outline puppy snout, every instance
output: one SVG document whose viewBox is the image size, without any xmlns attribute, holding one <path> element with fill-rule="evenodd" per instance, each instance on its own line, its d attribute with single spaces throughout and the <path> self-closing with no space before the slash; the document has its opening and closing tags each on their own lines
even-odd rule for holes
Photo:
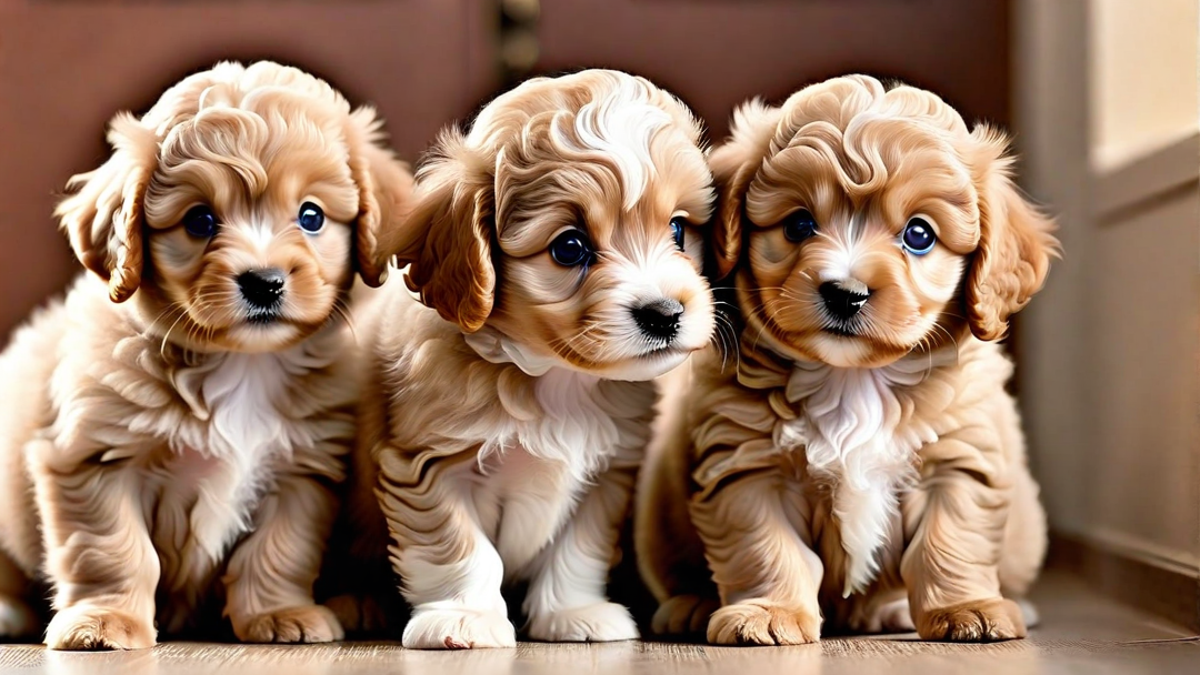
<svg viewBox="0 0 1200 675">
<path fill-rule="evenodd" d="M 275 268 L 265 268 L 246 271 L 237 277 L 237 283 L 242 296 L 251 307 L 258 309 L 271 309 L 279 303 L 284 291 L 285 275 L 282 270 Z"/>
<path fill-rule="evenodd" d="M 679 330 L 680 322 L 684 309 L 683 305 L 675 299 L 663 298 L 632 309 L 632 314 L 637 325 L 644 334 L 650 337 L 668 340 L 673 339 Z"/>
<path fill-rule="evenodd" d="M 853 318 L 867 302 L 870 295 L 870 291 L 865 284 L 856 280 L 829 281 L 820 285 L 819 292 L 826 309 L 834 317 L 843 321 Z"/>
</svg>

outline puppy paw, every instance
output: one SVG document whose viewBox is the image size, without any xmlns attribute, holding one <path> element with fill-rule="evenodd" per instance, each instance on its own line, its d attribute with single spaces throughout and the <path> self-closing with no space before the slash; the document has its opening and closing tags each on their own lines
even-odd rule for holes
<svg viewBox="0 0 1200 675">
<path fill-rule="evenodd" d="M 343 628 L 334 614 L 329 608 L 318 605 L 303 605 L 259 614 L 233 622 L 235 634 L 240 641 L 251 643 L 321 643 L 337 641 L 344 638 Z"/>
<path fill-rule="evenodd" d="M 922 639 L 957 642 L 991 642 L 1022 638 L 1026 636 L 1026 629 L 1019 606 L 1011 600 L 997 598 L 969 602 L 927 612 L 917 618 L 917 631 Z"/>
<path fill-rule="evenodd" d="M 1040 623 L 1040 614 L 1035 605 L 1027 599 L 1015 599 L 1015 601 L 1021 612 L 1022 618 L 1027 628 L 1037 628 Z"/>
<path fill-rule="evenodd" d="M 57 612 L 50 622 L 46 634 L 46 644 L 50 649 L 65 650 L 121 650 L 151 648 L 156 644 L 156 634 L 152 621 L 136 617 L 123 610 L 100 607 L 77 605 Z"/>
<path fill-rule="evenodd" d="M 462 609 L 416 609 L 404 630 L 401 645 L 413 649 L 459 649 L 515 647 L 516 643 L 514 627 L 503 614 L 496 612 L 478 611 Z"/>
<path fill-rule="evenodd" d="M 638 639 L 639 635 L 637 627 L 629 612 L 624 606 L 609 601 L 531 616 L 527 632 L 532 640 L 551 642 L 608 642 Z"/>
<path fill-rule="evenodd" d="M 684 636 L 691 635 L 704 635 L 710 617 L 721 605 L 715 598 L 708 598 L 692 595 L 673 596 L 661 604 L 653 616 L 651 628 L 655 634 Z"/>
<path fill-rule="evenodd" d="M 377 600 L 370 596 L 360 596 L 347 594 L 334 597 L 324 602 L 325 606 L 331 610 L 347 634 L 364 634 L 373 635 L 385 632 L 387 628 L 387 616 L 385 611 Z"/>
<path fill-rule="evenodd" d="M 908 633 L 916 631 L 907 598 L 901 598 L 893 601 L 884 603 L 872 608 L 862 625 L 852 626 L 857 632 L 876 634 L 885 634 Z"/>
<path fill-rule="evenodd" d="M 795 645 L 818 642 L 820 635 L 821 619 L 819 613 L 800 608 L 779 606 L 763 600 L 753 600 L 720 608 L 710 618 L 707 630 L 707 638 L 710 643 L 722 645 Z"/>
<path fill-rule="evenodd" d="M 36 614 L 27 603 L 17 598 L 6 595 L 0 593 L 0 642 L 29 638 L 36 635 L 39 628 Z"/>
</svg>

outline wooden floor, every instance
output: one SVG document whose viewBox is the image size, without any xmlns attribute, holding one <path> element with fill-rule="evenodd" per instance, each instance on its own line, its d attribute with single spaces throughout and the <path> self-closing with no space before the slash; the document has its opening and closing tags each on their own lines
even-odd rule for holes
<svg viewBox="0 0 1200 675">
<path fill-rule="evenodd" d="M 621 643 L 602 645 L 521 644 L 517 649 L 462 652 L 407 651 L 392 643 L 363 643 L 294 647 L 169 643 L 147 651 L 127 653 L 60 653 L 33 646 L 0 646 L 0 674 L 50 672 L 56 675 L 169 675 L 177 673 L 277 673 L 281 675 L 333 675 L 376 672 L 403 675 L 511 674 L 582 675 L 631 672 L 656 674 L 731 673 L 735 675 L 912 673 L 920 675 L 962 672 L 977 675 L 1020 675 L 1031 673 L 1105 675 L 1111 673 L 1200 674 L 1200 638 L 1191 637 L 1186 630 L 1097 596 L 1072 577 L 1051 573 L 1039 587 L 1033 598 L 1042 614 L 1042 624 L 1026 640 L 990 645 L 950 645 L 919 642 L 914 635 L 826 640 L 819 645 L 785 648 L 731 648 L 655 643 Z"/>
</svg>

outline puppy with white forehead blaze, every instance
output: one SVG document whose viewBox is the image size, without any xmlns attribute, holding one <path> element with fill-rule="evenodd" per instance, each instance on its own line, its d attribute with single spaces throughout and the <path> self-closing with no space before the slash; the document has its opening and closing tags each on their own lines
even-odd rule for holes
<svg viewBox="0 0 1200 675">
<path fill-rule="evenodd" d="M 380 144 L 379 121 L 369 107 L 356 110 L 328 84 L 296 69 L 262 61 L 246 67 L 227 62 L 178 82 L 144 116 L 117 115 L 108 134 L 114 153 L 100 168 L 72 179 L 76 192 L 62 201 L 57 212 L 79 258 L 90 271 L 17 333 L 0 360 L 0 482 L 0 585 L 0 639 L 37 632 L 30 607 L 32 579 L 52 586 L 54 612 L 44 640 L 55 649 L 127 649 L 153 646 L 157 627 L 171 634 L 203 623 L 208 600 L 222 597 L 235 634 L 246 642 L 315 642 L 339 639 L 343 631 L 330 611 L 313 603 L 312 590 L 335 509 L 332 486 L 343 479 L 352 438 L 357 380 L 344 313 L 355 271 L 377 286 L 387 262 L 379 252 L 381 229 L 404 214 L 412 184 L 406 169 Z"/>
<path fill-rule="evenodd" d="M 528 81 L 485 106 L 467 135 L 448 130 L 418 174 L 413 239 L 398 247 L 400 260 L 411 261 L 406 287 L 388 283 L 357 322 L 369 339 L 369 370 L 375 378 L 365 394 L 356 462 L 362 496 L 374 486 L 391 539 L 391 560 L 413 612 L 402 637 L 408 648 L 511 647 L 515 639 L 501 591 L 506 582 L 529 581 L 524 607 L 530 638 L 553 641 L 612 641 L 638 636 L 627 609 L 606 600 L 605 585 L 652 416 L 656 378 L 708 343 L 715 324 L 709 288 L 700 273 L 702 249 L 699 227 L 710 218 L 711 177 L 699 145 L 700 127 L 682 103 L 644 79 L 613 71 L 593 71 Z"/>
<path fill-rule="evenodd" d="M 723 368 L 724 355 L 711 350 L 693 359 L 689 380 L 666 395 L 664 433 L 649 451 L 635 525 L 641 572 L 661 602 L 654 628 L 665 633 L 705 632 L 714 644 L 790 644 L 818 640 L 823 618 L 830 628 L 872 631 L 915 628 L 925 638 L 972 642 L 1023 637 L 1026 625 L 1016 603 L 1034 579 L 1045 548 L 1045 521 L 1028 468 L 1015 403 L 1004 389 L 1013 367 L 993 341 L 1005 335 L 1008 320 L 1041 286 L 1057 246 L 1050 221 L 1023 199 L 1011 181 L 1007 140 L 984 125 L 969 131 L 959 114 L 930 92 L 855 75 L 812 85 L 774 109 L 752 101 L 737 112 L 732 139 L 709 155 L 721 202 L 713 236 L 714 257 L 733 281 L 742 328 L 737 368 Z"/>
</svg>

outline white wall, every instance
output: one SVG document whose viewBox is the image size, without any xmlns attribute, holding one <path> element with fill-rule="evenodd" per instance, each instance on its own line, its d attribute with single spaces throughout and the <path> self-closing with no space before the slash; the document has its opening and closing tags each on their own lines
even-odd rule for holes
<svg viewBox="0 0 1200 675">
<path fill-rule="evenodd" d="M 1200 150 L 1197 60 L 1200 53 L 1200 0 L 1017 0 L 1014 92 L 1026 187 L 1058 214 L 1067 259 L 1052 268 L 1048 289 L 1034 301 L 1022 324 L 1023 400 L 1033 462 L 1054 527 L 1105 549 L 1192 574 L 1200 572 L 1200 275 Z"/>
<path fill-rule="evenodd" d="M 1197 32 L 1200 25 L 1200 3 L 1195 0 L 1090 0 L 1090 41 L 1092 58 L 1090 63 L 1093 163 L 1100 169 L 1109 168 L 1153 148 L 1167 144 L 1197 130 L 1197 111 L 1200 107 L 1200 89 L 1197 78 Z"/>
</svg>

